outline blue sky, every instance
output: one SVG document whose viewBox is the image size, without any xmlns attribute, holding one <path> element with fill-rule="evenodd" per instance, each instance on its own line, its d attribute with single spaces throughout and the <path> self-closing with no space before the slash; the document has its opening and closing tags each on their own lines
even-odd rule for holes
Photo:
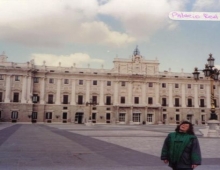
<svg viewBox="0 0 220 170">
<path fill-rule="evenodd" d="M 187 72 L 192 72 L 195 66 L 203 69 L 209 54 L 212 53 L 217 67 L 220 67 L 220 52 L 219 48 L 220 34 L 220 21 L 183 21 L 171 20 L 168 16 L 170 11 L 201 12 L 220 12 L 220 0 L 79 0 L 0 0 L 0 52 L 5 51 L 9 61 L 22 63 L 30 60 L 34 58 L 36 64 L 41 65 L 45 59 L 47 65 L 52 65 L 56 66 L 60 61 L 62 66 L 72 66 L 75 62 L 77 67 L 86 67 L 89 63 L 91 68 L 101 68 L 102 63 L 107 70 L 113 68 L 113 59 L 117 56 L 120 58 L 130 58 L 137 44 L 141 53 L 145 59 L 150 60 L 158 59 L 160 63 L 160 71 L 168 70 L 170 67 L 173 72 L 180 72 L 182 68 Z"/>
</svg>

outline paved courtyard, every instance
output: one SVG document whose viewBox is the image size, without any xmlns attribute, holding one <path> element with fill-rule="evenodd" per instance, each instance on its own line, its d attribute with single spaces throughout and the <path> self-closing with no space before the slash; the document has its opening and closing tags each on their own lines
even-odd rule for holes
<svg viewBox="0 0 220 170">
<path fill-rule="evenodd" d="M 164 140 L 168 133 L 174 130 L 175 126 L 160 125 L 162 126 L 154 125 L 97 125 L 91 126 L 68 124 L 20 124 L 0 123 L 0 170 L 169 170 L 170 168 L 163 164 L 159 157 L 161 148 Z M 200 142 L 203 159 L 203 165 L 195 169 L 200 170 L 215 170 L 220 169 L 220 138 L 203 138 L 197 129 L 205 128 L 196 126 L 195 130 Z"/>
</svg>

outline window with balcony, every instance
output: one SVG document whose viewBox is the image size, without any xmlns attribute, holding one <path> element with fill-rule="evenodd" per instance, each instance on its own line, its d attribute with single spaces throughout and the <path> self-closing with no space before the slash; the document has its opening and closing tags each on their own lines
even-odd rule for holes
<svg viewBox="0 0 220 170">
<path fill-rule="evenodd" d="M 148 104 L 153 104 L 153 99 L 154 98 L 150 97 L 148 99 Z"/>
<path fill-rule="evenodd" d="M 62 117 L 62 119 L 66 120 L 67 118 L 67 112 L 63 112 Z"/>
<path fill-rule="evenodd" d="M 180 115 L 178 114 L 176 114 L 176 119 L 175 117 L 176 121 L 176 124 L 179 124 L 180 122 Z"/>
<path fill-rule="evenodd" d="M 191 84 L 189 84 L 187 85 L 188 89 L 191 89 Z"/>
<path fill-rule="evenodd" d="M 15 76 L 15 81 L 20 81 L 20 76 L 16 75 Z"/>
<path fill-rule="evenodd" d="M 3 102 L 3 92 L 0 92 L 0 102 Z"/>
<path fill-rule="evenodd" d="M 139 104 L 139 97 L 134 97 L 134 104 Z"/>
<path fill-rule="evenodd" d="M 162 88 L 166 88 L 166 83 L 162 83 Z"/>
<path fill-rule="evenodd" d="M 46 112 L 45 117 L 45 119 L 52 119 L 52 112 Z"/>
<path fill-rule="evenodd" d="M 11 114 L 11 119 L 18 119 L 18 111 L 12 111 Z"/>
<path fill-rule="evenodd" d="M 63 104 L 68 104 L 68 95 L 63 95 Z"/>
<path fill-rule="evenodd" d="M 179 98 L 175 98 L 175 105 L 176 107 L 180 107 L 180 103 Z"/>
<path fill-rule="evenodd" d="M 19 93 L 15 92 L 13 95 L 13 102 L 19 102 Z"/>
<path fill-rule="evenodd" d="M 152 123 L 153 121 L 153 114 L 147 114 L 147 122 Z"/>
<path fill-rule="evenodd" d="M 93 85 L 97 85 L 97 80 L 93 80 Z"/>
<path fill-rule="evenodd" d="M 53 84 L 54 83 L 54 79 L 52 78 L 50 78 L 49 81 L 50 84 Z"/>
<path fill-rule="evenodd" d="M 92 115 L 92 122 L 95 123 L 96 123 L 97 115 L 97 113 L 93 112 Z"/>
<path fill-rule="evenodd" d="M 83 85 L 83 80 L 79 80 L 79 85 Z"/>
<path fill-rule="evenodd" d="M 33 80 L 34 83 L 39 83 L 39 77 L 34 77 Z"/>
<path fill-rule="evenodd" d="M 120 103 L 123 104 L 125 104 L 125 97 L 121 97 Z"/>
<path fill-rule="evenodd" d="M 111 86 L 111 81 L 107 81 L 107 86 Z"/>
<path fill-rule="evenodd" d="M 151 82 L 149 82 L 148 87 L 153 87 L 153 83 Z"/>
<path fill-rule="evenodd" d="M 187 104 L 188 102 L 187 107 L 193 107 L 192 103 L 192 99 L 190 98 L 188 99 L 187 100 Z"/>
<path fill-rule="evenodd" d="M 53 104 L 53 96 L 54 95 L 50 94 L 48 96 L 48 104 Z"/>
<path fill-rule="evenodd" d="M 205 99 L 200 99 L 200 107 L 205 107 Z"/>
<path fill-rule="evenodd" d="M 33 104 L 34 103 L 38 103 L 39 102 L 39 98 L 38 94 L 33 94 L 32 99 Z"/>
<path fill-rule="evenodd" d="M 97 96 L 92 96 L 92 101 L 93 103 L 97 103 Z"/>
<path fill-rule="evenodd" d="M 64 79 L 64 84 L 69 84 L 69 79 Z"/>
<path fill-rule="evenodd" d="M 126 85 L 125 81 L 122 81 L 121 84 L 121 86 L 125 86 Z"/>
<path fill-rule="evenodd" d="M 133 113 L 133 122 L 140 122 L 140 113 Z"/>
<path fill-rule="evenodd" d="M 111 96 L 106 96 L 106 105 L 111 105 Z"/>
<path fill-rule="evenodd" d="M 2 74 L 0 74 L 0 80 L 4 80 L 4 78 Z"/>
<path fill-rule="evenodd" d="M 83 104 L 83 96 L 82 95 L 78 95 L 78 104 L 81 105 Z"/>
<path fill-rule="evenodd" d="M 200 89 L 204 89 L 204 85 L 202 84 L 200 84 Z"/>
<path fill-rule="evenodd" d="M 36 112 L 32 112 L 32 119 L 37 119 L 37 117 L 38 113 Z"/>
<path fill-rule="evenodd" d="M 214 106 L 217 107 L 217 101 L 218 100 L 214 99 Z"/>
<path fill-rule="evenodd" d="M 119 122 L 125 122 L 125 115 L 127 114 L 123 113 L 119 113 Z"/>
<path fill-rule="evenodd" d="M 167 102 L 166 98 L 162 98 L 162 106 L 167 106 Z"/>
<path fill-rule="evenodd" d="M 176 83 L 175 86 L 175 88 L 179 88 L 179 84 Z"/>
</svg>

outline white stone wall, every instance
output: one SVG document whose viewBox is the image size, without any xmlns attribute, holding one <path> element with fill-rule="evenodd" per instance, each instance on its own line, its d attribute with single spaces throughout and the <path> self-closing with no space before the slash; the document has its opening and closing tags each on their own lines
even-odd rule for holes
<svg viewBox="0 0 220 170">
<path fill-rule="evenodd" d="M 21 64 L 8 62 L 2 59 L 0 64 L 1 76 L 4 78 L 0 80 L 0 92 L 2 95 L 2 102 L 0 103 L 1 119 L 4 121 L 11 121 L 10 116 L 13 108 L 18 111 L 18 117 L 17 121 L 23 122 L 30 122 L 32 119 L 27 117 L 34 112 L 38 112 L 38 117 L 37 122 L 47 122 L 45 116 L 46 112 L 52 112 L 52 117 L 51 122 L 63 122 L 63 113 L 67 113 L 67 122 L 78 123 L 84 123 L 88 120 L 90 115 L 96 114 L 96 123 L 107 123 L 106 114 L 110 112 L 110 123 L 119 123 L 119 113 L 126 113 L 125 124 L 133 124 L 135 119 L 133 113 L 140 113 L 140 118 L 137 119 L 141 125 L 143 121 L 150 123 L 156 124 L 159 120 L 171 124 L 175 124 L 177 116 L 179 114 L 180 121 L 189 118 L 188 114 L 193 116 L 192 120 L 197 120 L 201 123 L 201 115 L 205 115 L 207 121 L 209 117 L 210 99 L 210 89 L 209 80 L 205 79 L 195 81 L 191 73 L 174 73 L 170 71 L 159 72 L 159 60 L 146 60 L 140 55 L 136 55 L 129 59 L 124 59 L 114 58 L 114 69 L 107 69 L 77 68 L 75 65 L 71 67 L 61 67 L 60 65 L 56 67 L 47 66 L 45 62 L 42 66 L 35 65 L 31 62 Z M 217 113 L 219 116 L 219 108 L 220 86 L 216 82 L 215 97 L 217 101 Z M 86 102 L 90 101 L 94 95 L 97 99 L 97 106 L 90 105 L 86 106 Z M 78 101 L 78 95 L 83 95 L 83 104 L 79 106 Z M 36 104 L 32 102 L 33 95 L 40 96 Z M 48 95 L 53 95 L 53 102 L 48 105 Z M 18 102 L 14 102 L 14 93 L 19 93 Z M 106 105 L 106 99 L 107 95 L 111 97 L 110 105 Z M 180 107 L 175 107 L 175 97 L 179 99 Z M 205 99 L 205 107 L 200 107 L 200 99 Z M 162 98 L 166 98 L 167 106 L 162 106 Z M 64 95 L 68 96 L 68 102 L 65 104 L 63 100 Z M 188 107 L 188 99 L 192 99 L 192 107 Z M 78 116 L 77 121 L 75 116 L 79 113 L 83 113 L 83 117 Z M 148 103 L 149 98 L 153 98 L 153 104 Z M 121 103 L 121 97 L 125 97 L 125 103 Z M 167 121 L 163 120 L 163 114 L 167 116 Z M 34 77 L 39 79 L 37 83 L 33 81 Z M 111 86 L 107 86 L 107 81 L 111 81 Z M 138 104 L 135 104 L 135 98 L 139 99 Z M 97 85 L 93 85 L 93 81 L 97 81 Z M 162 87 L 162 83 L 166 83 L 166 87 Z M 78 84 L 81 79 L 83 84 Z M 122 86 L 122 82 L 125 82 L 125 86 Z M 149 122 L 151 117 L 152 113 L 152 122 Z M 200 87 L 201 83 L 203 86 L 202 90 Z M 50 84 L 50 79 L 54 80 Z M 64 84 L 67 79 L 68 83 Z M 187 84 L 191 85 L 190 89 Z M 178 84 L 177 89 L 175 84 Z"/>
</svg>

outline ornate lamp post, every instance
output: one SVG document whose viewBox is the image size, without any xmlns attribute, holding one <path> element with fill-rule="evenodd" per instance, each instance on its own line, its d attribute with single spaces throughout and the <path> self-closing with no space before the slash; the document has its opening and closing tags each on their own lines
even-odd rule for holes
<svg viewBox="0 0 220 170">
<path fill-rule="evenodd" d="M 211 101 L 211 110 L 210 108 L 211 113 L 210 116 L 211 114 L 209 121 L 207 122 L 209 126 L 209 130 L 207 136 L 210 137 L 215 137 L 219 136 L 218 132 L 216 131 L 216 127 L 219 123 L 219 121 L 217 121 L 217 116 L 215 110 L 214 93 L 214 87 L 213 85 L 214 81 L 218 81 L 218 77 L 220 72 L 218 69 L 214 68 L 214 60 L 215 60 L 212 56 L 212 54 L 210 54 L 208 60 L 207 58 L 208 64 L 205 65 L 205 69 L 201 70 L 197 70 L 199 69 L 196 67 L 193 73 L 194 77 L 195 80 L 199 80 L 199 76 L 200 72 L 199 71 L 205 72 L 204 73 L 205 77 L 209 78 L 210 79 L 210 83 Z"/>
<path fill-rule="evenodd" d="M 92 100 L 94 99 L 90 99 L 90 102 L 86 102 L 86 106 L 90 106 L 89 113 L 89 118 L 87 122 L 86 121 L 86 125 L 88 125 L 88 126 L 92 124 L 91 114 L 92 110 L 92 106 L 96 106 L 98 104 Z"/>
</svg>

